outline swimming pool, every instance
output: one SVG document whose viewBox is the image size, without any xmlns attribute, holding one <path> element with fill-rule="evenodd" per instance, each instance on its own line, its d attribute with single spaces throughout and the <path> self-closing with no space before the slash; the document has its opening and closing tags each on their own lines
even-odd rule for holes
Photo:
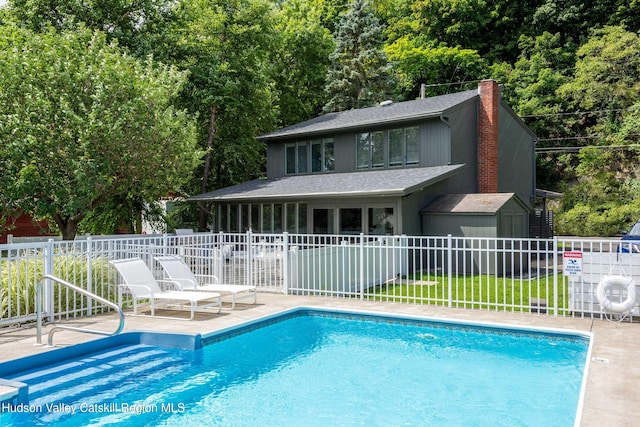
<svg viewBox="0 0 640 427">
<path fill-rule="evenodd" d="M 590 338 L 587 334 L 514 329 L 504 326 L 467 324 L 385 315 L 304 308 L 293 310 L 248 325 L 186 340 L 182 337 L 167 338 L 154 334 L 113 345 L 101 344 L 101 352 L 91 352 L 38 369 L 6 375 L 7 367 L 0 363 L 0 377 L 30 384 L 30 405 L 0 414 L 0 426 L 49 424 L 64 425 L 222 425 L 226 426 L 403 425 L 525 425 L 568 426 L 578 422 L 584 374 L 588 358 Z M 182 348 L 167 347 L 179 341 Z"/>
</svg>

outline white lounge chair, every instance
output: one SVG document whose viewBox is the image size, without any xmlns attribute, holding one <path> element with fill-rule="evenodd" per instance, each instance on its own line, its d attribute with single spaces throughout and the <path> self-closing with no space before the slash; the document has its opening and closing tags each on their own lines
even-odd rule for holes
<svg viewBox="0 0 640 427">
<path fill-rule="evenodd" d="M 217 276 L 211 275 L 200 275 L 207 283 L 201 284 L 196 275 L 194 275 L 188 265 L 179 256 L 158 256 L 154 258 L 163 268 L 169 280 L 179 285 L 181 290 L 186 291 L 212 291 L 231 296 L 231 309 L 235 308 L 236 301 L 247 298 L 252 298 L 254 305 L 257 300 L 257 292 L 255 286 L 224 284 L 220 284 Z"/>
<path fill-rule="evenodd" d="M 128 288 L 133 298 L 134 310 L 134 314 L 137 315 L 138 300 L 149 300 L 151 311 L 151 316 L 155 316 L 155 309 L 157 305 L 173 303 L 179 303 L 181 309 L 184 303 L 189 303 L 191 312 L 189 321 L 193 319 L 196 311 L 211 307 L 218 307 L 219 313 L 222 305 L 221 294 L 217 292 L 187 292 L 179 290 L 163 291 L 147 266 L 143 260 L 139 258 L 129 258 L 131 259 L 114 260 L 109 262 L 118 270 L 124 282 L 120 287 Z M 204 305 L 197 305 L 203 301 Z"/>
</svg>

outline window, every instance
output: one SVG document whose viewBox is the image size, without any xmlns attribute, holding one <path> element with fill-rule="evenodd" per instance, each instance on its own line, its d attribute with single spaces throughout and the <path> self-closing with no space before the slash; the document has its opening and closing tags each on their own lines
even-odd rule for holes
<svg viewBox="0 0 640 427">
<path fill-rule="evenodd" d="M 381 168 L 385 166 L 385 155 L 384 132 L 372 132 L 370 133 L 362 133 L 357 136 L 357 145 L 356 149 L 357 165 L 357 169 Z"/>
<path fill-rule="evenodd" d="M 334 209 L 313 209 L 313 234 L 334 234 Z"/>
<path fill-rule="evenodd" d="M 341 208 L 339 211 L 339 234 L 359 234 L 363 231 L 362 226 L 362 208 Z"/>
<path fill-rule="evenodd" d="M 389 131 L 389 167 L 398 166 L 402 166 L 404 157 L 404 129 L 395 129 Z"/>
<path fill-rule="evenodd" d="M 285 206 L 286 228 L 287 232 L 292 233 L 296 233 L 296 204 L 288 203 Z"/>
<path fill-rule="evenodd" d="M 251 207 L 251 229 L 255 232 L 260 232 L 260 205 L 256 204 L 252 204 Z"/>
<path fill-rule="evenodd" d="M 307 205 L 301 202 L 298 206 L 298 228 L 297 232 L 300 233 L 307 233 Z"/>
<path fill-rule="evenodd" d="M 238 205 L 232 204 L 230 205 L 229 206 L 229 227 L 228 231 L 231 232 L 238 232 Z"/>
<path fill-rule="evenodd" d="M 384 132 L 380 131 L 376 132 L 371 132 L 358 134 L 356 140 L 356 169 L 369 169 L 382 168 L 386 166 L 391 167 L 419 164 L 420 154 L 419 127 L 410 127 L 412 128 L 395 129 Z M 388 152 L 388 160 L 386 157 L 386 152 Z"/>
<path fill-rule="evenodd" d="M 296 144 L 286 144 L 286 174 L 295 174 L 297 170 L 296 166 L 297 152 L 297 148 Z"/>
<path fill-rule="evenodd" d="M 323 139 L 323 172 L 327 172 L 334 171 L 335 164 L 334 151 L 334 144 L 333 139 Z"/>
<path fill-rule="evenodd" d="M 305 203 L 289 203 L 285 204 L 277 203 L 265 203 L 263 204 L 220 204 L 216 206 L 216 211 L 218 221 L 216 231 L 233 232 L 247 232 L 250 228 L 253 232 L 274 233 L 281 233 L 286 225 L 286 231 L 293 233 L 307 233 L 307 207 Z"/>
<path fill-rule="evenodd" d="M 285 166 L 286 174 L 300 174 L 310 172 L 329 172 L 334 170 L 334 147 L 332 138 L 324 138 L 322 139 L 312 140 L 309 145 L 306 141 L 286 144 L 285 149 Z"/>
<path fill-rule="evenodd" d="M 225 204 L 221 204 L 219 208 L 220 222 L 220 231 L 229 231 L 228 224 L 228 220 L 229 216 L 228 212 L 229 206 Z"/>
<path fill-rule="evenodd" d="M 311 172 L 322 172 L 322 140 L 316 140 L 311 142 Z"/>
<path fill-rule="evenodd" d="M 308 170 L 308 163 L 307 142 L 297 142 L 295 143 L 286 144 L 285 148 L 286 154 L 286 173 L 289 174 L 306 173 Z"/>
<path fill-rule="evenodd" d="M 331 138 L 323 138 L 325 139 L 311 140 L 311 172 L 326 172 L 334 170 L 333 139 Z"/>
<path fill-rule="evenodd" d="M 420 152 L 419 133 L 419 128 L 417 127 L 405 128 L 405 138 L 404 142 L 406 155 L 405 160 L 405 165 L 413 165 L 419 163 Z"/>
<path fill-rule="evenodd" d="M 370 133 L 361 133 L 363 134 L 358 134 L 357 138 L 356 155 L 357 169 L 368 169 L 370 165 Z"/>
<path fill-rule="evenodd" d="M 250 205 L 244 204 L 241 205 L 240 216 L 240 223 L 241 225 L 240 230 L 241 232 L 245 232 L 249 230 L 250 224 L 250 218 L 249 213 Z"/>
<path fill-rule="evenodd" d="M 384 132 L 375 132 L 371 134 L 371 164 L 372 168 L 381 168 L 385 167 L 384 135 Z"/>
<path fill-rule="evenodd" d="M 272 231 L 272 205 L 270 204 L 265 204 L 263 205 L 262 214 L 262 232 L 264 233 L 268 233 Z"/>
<path fill-rule="evenodd" d="M 394 235 L 394 218 L 393 214 L 394 210 L 393 208 L 368 208 L 368 218 L 369 234 L 374 235 Z"/>
<path fill-rule="evenodd" d="M 272 232 L 277 233 L 281 233 L 283 230 L 282 226 L 283 222 L 283 218 L 282 216 L 283 212 L 283 208 L 282 204 L 274 204 L 273 207 L 273 228 Z"/>
<path fill-rule="evenodd" d="M 306 227 L 307 221 L 307 211 L 305 203 L 286 203 L 285 206 L 286 228 L 287 232 L 292 233 L 306 233 L 307 231 Z"/>
</svg>

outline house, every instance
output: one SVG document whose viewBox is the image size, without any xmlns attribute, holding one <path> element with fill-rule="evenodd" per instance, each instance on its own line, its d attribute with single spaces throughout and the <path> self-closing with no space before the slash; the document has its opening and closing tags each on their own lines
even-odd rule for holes
<svg viewBox="0 0 640 427">
<path fill-rule="evenodd" d="M 388 101 L 373 107 L 327 114 L 260 136 L 267 146 L 267 177 L 258 179 L 192 197 L 191 201 L 212 201 L 215 210 L 214 231 L 242 232 L 251 229 L 256 232 L 279 232 L 325 234 L 399 234 L 414 235 L 441 234 L 444 229 L 464 232 L 459 223 L 468 221 L 473 211 L 468 198 L 465 206 L 472 209 L 463 216 L 450 201 L 469 195 L 482 195 L 474 198 L 475 202 L 500 200 L 504 203 L 490 212 L 482 212 L 484 217 L 504 214 L 516 222 L 500 230 L 500 235 L 526 237 L 528 232 L 528 214 L 533 210 L 535 198 L 535 136 L 501 98 L 499 85 L 494 80 L 483 80 L 477 89 L 411 101 L 394 103 Z M 436 213 L 428 208 L 432 202 L 450 206 L 445 227 L 428 225 Z M 438 221 L 443 222 L 442 211 L 438 207 Z M 437 199 L 448 195 L 448 204 Z"/>
<path fill-rule="evenodd" d="M 9 235 L 16 238 L 31 238 L 35 240 L 44 240 L 55 236 L 46 221 L 34 221 L 32 217 L 24 213 L 21 212 L 16 215 L 6 218 L 4 223 L 0 225 L 10 228 L 6 234 L 0 233 L 0 244 L 7 244 Z"/>
</svg>

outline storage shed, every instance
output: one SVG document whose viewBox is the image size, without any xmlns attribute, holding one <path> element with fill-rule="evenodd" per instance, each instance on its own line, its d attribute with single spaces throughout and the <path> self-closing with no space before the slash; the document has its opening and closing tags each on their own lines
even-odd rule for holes
<svg viewBox="0 0 640 427">
<path fill-rule="evenodd" d="M 455 237 L 528 237 L 529 226 L 528 222 L 530 209 L 513 193 L 498 193 L 496 194 L 451 194 L 438 197 L 421 211 L 423 234 L 440 236 L 450 234 Z"/>
<path fill-rule="evenodd" d="M 526 243 L 526 240 L 519 241 L 519 237 L 526 239 L 528 235 L 529 210 L 514 193 L 502 193 L 498 194 L 451 194 L 438 197 L 421 211 L 423 234 L 435 236 L 449 235 L 467 238 L 462 240 L 456 240 L 456 258 L 452 264 L 452 269 L 456 272 L 475 272 L 485 274 L 508 275 L 513 271 L 519 271 L 525 260 L 513 256 L 513 250 Z M 429 256 L 431 264 L 444 271 L 447 264 L 442 260 L 437 259 L 439 250 Z M 511 240 L 493 240 L 496 238 L 508 238 Z"/>
</svg>

